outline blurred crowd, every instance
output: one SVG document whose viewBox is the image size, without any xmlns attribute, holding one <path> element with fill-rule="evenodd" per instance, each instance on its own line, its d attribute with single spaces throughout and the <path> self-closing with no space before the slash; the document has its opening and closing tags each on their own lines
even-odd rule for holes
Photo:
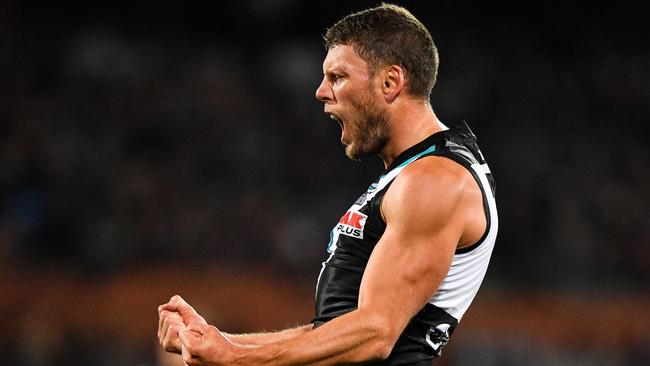
<svg viewBox="0 0 650 366">
<path fill-rule="evenodd" d="M 253 270 L 257 264 L 271 265 L 286 278 L 314 276 L 325 256 L 329 232 L 341 214 L 384 168 L 377 159 L 354 163 L 345 159 L 338 124 L 328 119 L 313 96 L 321 76 L 322 48 L 318 29 L 311 33 L 261 34 L 254 39 L 232 37 L 226 32 L 194 34 L 187 30 L 127 31 L 110 23 L 90 22 L 72 27 L 51 27 L 16 21 L 4 25 L 0 38 L 1 111 L 0 124 L 0 265 L 33 273 L 60 266 L 85 276 L 109 278 L 129 268 L 168 263 L 238 264 Z M 501 230 L 485 286 L 494 288 L 533 289 L 586 293 L 627 291 L 647 294 L 650 272 L 650 178 L 647 124 L 650 101 L 650 52 L 640 36 L 570 25 L 536 29 L 517 22 L 467 24 L 448 22 L 428 22 L 442 56 L 439 80 L 431 98 L 434 111 L 448 125 L 464 119 L 473 129 L 496 178 Z M 600 364 L 633 365 L 616 360 Z M 426 23 L 428 15 L 415 13 Z"/>
</svg>

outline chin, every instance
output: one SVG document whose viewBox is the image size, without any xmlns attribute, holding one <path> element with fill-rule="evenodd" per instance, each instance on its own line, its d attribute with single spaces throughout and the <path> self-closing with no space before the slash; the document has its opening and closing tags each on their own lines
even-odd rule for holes
<svg viewBox="0 0 650 366">
<path fill-rule="evenodd" d="M 345 153 L 348 158 L 352 160 L 358 160 L 358 151 L 356 151 L 355 146 L 352 144 L 345 144 Z"/>
<path fill-rule="evenodd" d="M 366 151 L 359 149 L 357 145 L 356 147 L 353 142 L 353 144 L 347 145 L 345 150 L 346 154 L 347 157 L 352 160 L 359 161 L 360 161 L 371 156 L 375 155 L 375 153 Z"/>
<path fill-rule="evenodd" d="M 356 160 L 353 154 L 355 153 L 350 148 L 349 144 L 348 146 L 345 147 L 345 153 L 348 158 L 352 160 Z"/>
</svg>

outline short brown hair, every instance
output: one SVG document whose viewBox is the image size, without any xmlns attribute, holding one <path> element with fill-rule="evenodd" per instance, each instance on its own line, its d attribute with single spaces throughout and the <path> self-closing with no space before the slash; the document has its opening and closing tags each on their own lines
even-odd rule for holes
<svg viewBox="0 0 650 366">
<path fill-rule="evenodd" d="M 357 54 L 368 63 L 371 74 L 381 67 L 396 64 L 405 69 L 405 82 L 406 88 L 411 95 L 424 97 L 427 101 L 436 81 L 439 60 L 437 49 L 429 32 L 423 24 L 404 8 L 393 4 L 383 3 L 379 6 L 368 9 L 346 16 L 328 29 L 324 37 L 326 50 L 341 45 L 351 45 Z"/>
</svg>

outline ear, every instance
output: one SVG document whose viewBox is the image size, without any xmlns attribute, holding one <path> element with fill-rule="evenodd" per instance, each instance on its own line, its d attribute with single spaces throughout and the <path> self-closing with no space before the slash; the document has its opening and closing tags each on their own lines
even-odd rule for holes
<svg viewBox="0 0 650 366">
<path fill-rule="evenodd" d="M 382 91 L 384 95 L 387 102 L 392 103 L 399 95 L 404 87 L 405 81 L 404 69 L 397 65 L 391 65 L 384 69 L 382 76 Z"/>
</svg>

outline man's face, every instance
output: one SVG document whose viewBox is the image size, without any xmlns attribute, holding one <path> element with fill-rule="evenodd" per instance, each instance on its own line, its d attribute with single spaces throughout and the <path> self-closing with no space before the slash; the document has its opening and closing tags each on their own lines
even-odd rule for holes
<svg viewBox="0 0 650 366">
<path fill-rule="evenodd" d="M 351 46 L 345 45 L 341 45 L 330 48 L 323 64 L 324 78 L 316 92 L 316 98 L 325 104 L 324 111 L 334 119 L 338 121 L 342 130 L 341 141 L 346 147 L 346 155 L 352 159 L 357 160 L 379 153 L 387 143 L 389 136 L 388 113 L 386 107 L 381 103 L 382 97 L 376 86 L 376 81 L 369 73 L 367 63 L 357 55 Z"/>
</svg>

